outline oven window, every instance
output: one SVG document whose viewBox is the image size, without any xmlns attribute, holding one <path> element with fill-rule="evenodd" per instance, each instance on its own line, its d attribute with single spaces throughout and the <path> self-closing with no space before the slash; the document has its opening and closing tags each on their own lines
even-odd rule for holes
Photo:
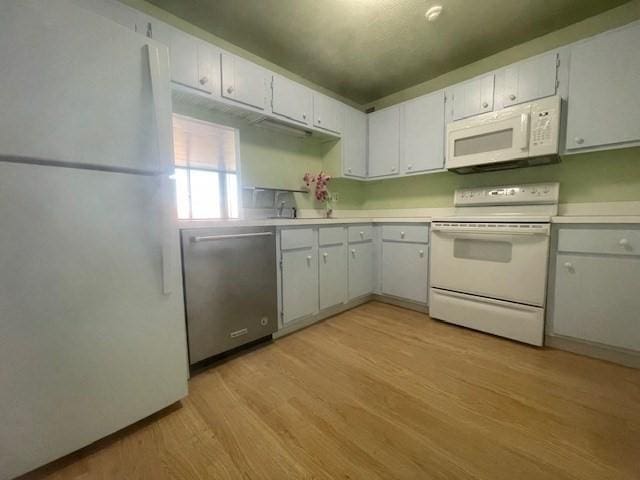
<svg viewBox="0 0 640 480">
<path fill-rule="evenodd" d="M 498 241 L 492 241 L 458 238 L 454 240 L 454 257 L 464 259 L 479 260 L 504 263 L 509 263 L 512 258 L 512 244 L 508 242 Z"/>
<path fill-rule="evenodd" d="M 513 142 L 513 130 L 512 128 L 485 134 L 462 138 L 454 141 L 454 156 L 457 157 L 468 155 L 478 154 L 512 148 Z"/>
</svg>

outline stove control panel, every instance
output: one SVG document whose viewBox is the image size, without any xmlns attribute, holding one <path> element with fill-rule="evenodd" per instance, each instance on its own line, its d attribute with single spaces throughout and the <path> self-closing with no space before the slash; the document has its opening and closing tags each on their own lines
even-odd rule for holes
<svg viewBox="0 0 640 480">
<path fill-rule="evenodd" d="M 559 183 L 542 183 L 538 184 L 513 185 L 493 187 L 484 187 L 457 189 L 454 195 L 454 206 L 460 206 L 504 205 L 525 205 L 548 204 L 557 204 L 559 199 Z"/>
</svg>

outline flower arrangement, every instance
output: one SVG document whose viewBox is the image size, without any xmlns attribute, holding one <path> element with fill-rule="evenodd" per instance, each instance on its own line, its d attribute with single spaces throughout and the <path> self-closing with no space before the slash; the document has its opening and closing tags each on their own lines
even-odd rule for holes
<svg viewBox="0 0 640 480">
<path fill-rule="evenodd" d="M 322 171 L 316 175 L 306 172 L 303 179 L 307 188 L 311 188 L 311 184 L 315 182 L 315 197 L 317 201 L 325 204 L 326 212 L 326 216 L 330 217 L 332 213 L 331 202 L 330 204 L 331 198 L 328 188 L 328 184 L 331 180 L 331 176 Z"/>
</svg>

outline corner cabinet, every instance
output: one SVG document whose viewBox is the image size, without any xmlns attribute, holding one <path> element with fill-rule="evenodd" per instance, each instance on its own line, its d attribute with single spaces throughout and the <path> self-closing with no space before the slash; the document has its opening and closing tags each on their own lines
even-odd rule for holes
<svg viewBox="0 0 640 480">
<path fill-rule="evenodd" d="M 375 281 L 375 255 L 373 237 L 373 227 L 370 223 L 360 225 L 352 225 L 348 227 L 348 247 L 349 251 L 348 278 L 348 290 L 349 300 L 356 299 L 373 293 Z"/>
<path fill-rule="evenodd" d="M 316 239 L 316 228 L 294 228 L 282 230 L 280 234 L 281 311 L 282 326 L 284 326 L 296 320 L 316 314 L 319 308 L 318 283 L 318 249 Z"/>
<path fill-rule="evenodd" d="M 550 324 L 547 329 L 552 336 L 561 336 L 602 346 L 640 352 L 640 296 L 637 289 L 640 284 L 640 227 L 620 225 L 561 226 L 557 232 L 557 254 L 555 258 L 555 269 L 551 272 L 553 285 L 550 312 Z"/>
<path fill-rule="evenodd" d="M 613 148 L 621 148 L 640 142 L 640 97 L 638 90 L 640 79 L 640 55 L 637 50 L 640 43 L 640 24 L 637 22 L 632 25 L 604 33 L 575 45 L 570 48 L 568 111 L 566 135 L 566 150 L 573 151 L 584 149 Z"/>
<path fill-rule="evenodd" d="M 445 95 L 443 90 L 406 102 L 401 105 L 400 138 L 400 162 L 402 174 L 422 173 L 430 171 L 443 170 L 445 161 L 444 152 L 445 122 Z"/>
<path fill-rule="evenodd" d="M 381 265 L 381 290 L 383 294 L 419 303 L 424 305 L 428 304 L 428 263 L 429 253 L 428 249 L 429 229 L 428 225 L 404 224 L 390 224 L 381 226 L 382 236 L 381 248 L 382 252 Z"/>
<path fill-rule="evenodd" d="M 367 118 L 366 114 L 348 106 L 343 106 L 343 116 L 344 122 L 342 136 L 342 173 L 344 177 L 367 178 L 367 143 L 368 137 Z"/>
<path fill-rule="evenodd" d="M 397 176 L 399 172 L 400 138 L 400 106 L 396 105 L 379 111 L 374 112 L 368 115 L 368 119 L 369 137 L 368 146 L 369 157 L 368 174 L 369 178 L 376 177 L 393 176 Z"/>
<path fill-rule="evenodd" d="M 325 227 L 321 226 L 318 233 L 319 243 L 319 304 L 321 310 L 334 306 L 346 303 L 348 296 L 348 290 L 347 241 L 347 232 L 345 227 L 341 226 L 337 226 Z"/>
</svg>

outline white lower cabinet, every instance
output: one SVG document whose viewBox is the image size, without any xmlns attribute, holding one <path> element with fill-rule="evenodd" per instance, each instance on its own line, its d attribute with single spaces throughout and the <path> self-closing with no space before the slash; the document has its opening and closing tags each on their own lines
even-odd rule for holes
<svg viewBox="0 0 640 480">
<path fill-rule="evenodd" d="M 555 279 L 551 314 L 552 320 L 551 329 L 553 335 L 559 335 L 613 347 L 640 351 L 640 296 L 637 289 L 640 284 L 640 229 L 612 228 L 562 228 L 559 232 L 558 253 L 556 258 Z"/>
<path fill-rule="evenodd" d="M 313 237 L 314 229 L 300 229 L 282 230 L 281 235 L 281 244 L 285 249 L 289 245 L 295 248 L 281 251 L 281 313 L 283 326 L 298 319 L 318 313 L 319 298 L 318 287 L 318 270 L 317 245 Z M 310 242 L 305 244 L 305 238 L 309 238 Z"/>
<path fill-rule="evenodd" d="M 345 303 L 347 300 L 348 279 L 347 260 L 347 254 L 346 243 L 335 245 L 319 246 L 319 262 L 320 308 L 321 310 L 326 308 Z"/>
<path fill-rule="evenodd" d="M 349 251 L 349 286 L 348 291 L 350 300 L 370 294 L 374 291 L 375 270 L 374 266 L 375 256 L 373 240 L 362 242 L 350 243 L 348 247 Z"/>
<path fill-rule="evenodd" d="M 405 243 L 389 241 L 382 241 L 382 294 L 389 295 L 425 304 L 427 300 L 428 255 L 427 244 Z"/>
</svg>

